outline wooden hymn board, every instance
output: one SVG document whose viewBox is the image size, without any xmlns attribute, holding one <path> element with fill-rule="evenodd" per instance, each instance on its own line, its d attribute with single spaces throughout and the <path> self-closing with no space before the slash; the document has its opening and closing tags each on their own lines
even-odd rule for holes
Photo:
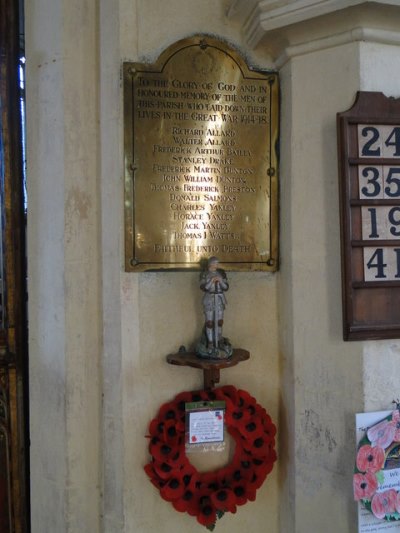
<svg viewBox="0 0 400 533">
<path fill-rule="evenodd" d="M 342 270 L 343 316 L 343 332 L 345 340 L 396 338 L 400 336 L 400 100 L 385 97 L 382 93 L 359 92 L 355 104 L 350 110 L 338 114 L 338 148 L 340 179 Z"/>
</svg>

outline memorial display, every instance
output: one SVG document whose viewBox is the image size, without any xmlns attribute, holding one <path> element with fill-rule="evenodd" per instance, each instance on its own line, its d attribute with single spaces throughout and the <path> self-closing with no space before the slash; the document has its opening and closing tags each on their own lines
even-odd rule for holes
<svg viewBox="0 0 400 533">
<path fill-rule="evenodd" d="M 221 41 L 207 37 L 195 37 L 176 43 L 167 49 L 154 64 L 125 63 L 123 68 L 124 88 L 125 220 L 125 268 L 129 271 L 187 268 L 197 269 L 200 259 L 216 254 L 226 270 L 276 270 L 278 266 L 278 99 L 279 91 L 277 74 L 250 70 L 238 53 Z"/>
</svg>

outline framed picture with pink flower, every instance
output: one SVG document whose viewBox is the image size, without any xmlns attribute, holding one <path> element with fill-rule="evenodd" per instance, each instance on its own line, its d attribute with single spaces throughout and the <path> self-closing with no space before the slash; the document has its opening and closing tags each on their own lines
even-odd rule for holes
<svg viewBox="0 0 400 533">
<path fill-rule="evenodd" d="M 359 504 L 359 533 L 389 530 L 393 531 L 393 522 L 398 521 L 400 532 L 400 416 L 399 405 L 394 410 L 369 413 L 356 414 L 357 438 L 358 443 L 353 478 L 353 490 L 354 498 Z"/>
</svg>

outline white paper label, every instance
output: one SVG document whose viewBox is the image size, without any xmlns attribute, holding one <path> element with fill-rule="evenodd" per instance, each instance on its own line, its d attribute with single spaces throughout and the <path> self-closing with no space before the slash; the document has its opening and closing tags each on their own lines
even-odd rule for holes
<svg viewBox="0 0 400 533">
<path fill-rule="evenodd" d="M 212 442 L 222 442 L 224 438 L 224 434 L 223 430 L 224 426 L 224 411 L 221 409 L 212 409 L 210 410 L 190 412 L 189 415 L 189 443 L 194 444 Z"/>
</svg>

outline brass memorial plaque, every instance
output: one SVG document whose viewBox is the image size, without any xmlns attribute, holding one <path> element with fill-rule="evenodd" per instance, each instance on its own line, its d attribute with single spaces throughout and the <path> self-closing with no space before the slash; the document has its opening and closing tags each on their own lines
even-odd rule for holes
<svg viewBox="0 0 400 533">
<path fill-rule="evenodd" d="M 211 38 L 198 37 L 181 41 L 168 48 L 153 65 L 134 63 L 124 63 L 125 177 L 125 255 L 127 272 L 160 269 L 198 268 L 201 258 L 217 255 L 225 270 L 276 270 L 278 266 L 278 180 L 277 157 L 278 127 L 278 76 L 274 73 L 256 72 L 249 69 L 242 58 L 224 43 Z"/>
</svg>

